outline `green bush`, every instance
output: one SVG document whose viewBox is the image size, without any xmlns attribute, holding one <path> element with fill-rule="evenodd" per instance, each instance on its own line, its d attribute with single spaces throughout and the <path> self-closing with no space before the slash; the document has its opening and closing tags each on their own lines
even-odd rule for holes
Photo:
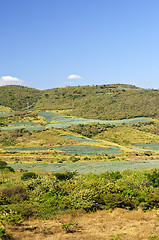
<svg viewBox="0 0 159 240">
<path fill-rule="evenodd" d="M 90 211 L 94 211 L 98 209 L 98 205 L 96 201 L 96 197 L 94 191 L 90 189 L 83 189 L 81 190 L 75 194 L 74 193 L 71 197 L 71 204 L 72 208 L 79 209 L 83 209 L 87 212 Z"/>
<path fill-rule="evenodd" d="M 159 170 L 155 169 L 152 171 L 152 173 L 147 174 L 147 177 L 151 185 L 156 188 L 157 187 L 159 187 Z"/>
<path fill-rule="evenodd" d="M 7 188 L 3 188 L 1 191 L 4 196 L 8 199 L 8 201 L 13 203 L 14 202 L 18 202 L 23 201 L 28 199 L 28 196 L 25 189 L 21 186 L 12 186 L 14 187 Z"/>
<path fill-rule="evenodd" d="M 0 160 L 0 166 L 7 166 L 7 163 L 4 161 Z"/>
<path fill-rule="evenodd" d="M 72 172 L 71 172 L 65 171 L 67 172 L 57 173 L 54 174 L 56 178 L 57 179 L 61 181 L 68 180 L 72 178 L 76 175 L 77 175 L 77 172 L 76 171 Z"/>
<path fill-rule="evenodd" d="M 0 171 L 3 172 L 15 172 L 13 168 L 9 166 L 4 165 L 0 165 Z"/>
<path fill-rule="evenodd" d="M 26 180 L 33 179 L 37 179 L 38 177 L 38 175 L 33 172 L 26 172 L 28 173 L 24 173 L 21 177 L 21 180 Z"/>
</svg>

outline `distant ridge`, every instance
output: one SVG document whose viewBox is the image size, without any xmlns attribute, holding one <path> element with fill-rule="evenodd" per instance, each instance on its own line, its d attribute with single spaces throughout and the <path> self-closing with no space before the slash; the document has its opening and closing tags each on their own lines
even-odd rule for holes
<svg viewBox="0 0 159 240">
<path fill-rule="evenodd" d="M 0 105 L 7 107 L 9 107 L 14 110 L 27 110 L 27 103 L 29 103 L 29 109 L 32 110 L 42 111 L 51 110 L 59 110 L 68 115 L 97 119 L 109 120 L 118 119 L 132 118 L 137 117 L 159 117 L 159 90 L 151 89 L 145 89 L 139 88 L 135 86 L 126 84 L 110 84 L 106 85 L 86 86 L 79 86 L 60 88 L 56 88 L 45 90 L 39 90 L 22 86 L 15 85 L 5 86 L 0 87 Z"/>
</svg>

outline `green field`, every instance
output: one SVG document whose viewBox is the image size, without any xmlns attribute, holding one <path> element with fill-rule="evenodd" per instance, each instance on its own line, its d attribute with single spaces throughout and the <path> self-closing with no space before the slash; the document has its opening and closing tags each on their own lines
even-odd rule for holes
<svg viewBox="0 0 159 240">
<path fill-rule="evenodd" d="M 135 144 L 135 146 L 137 146 L 137 147 L 143 147 L 143 148 L 146 148 L 148 150 L 150 149 L 150 150 L 155 150 L 158 151 L 159 150 L 159 143 L 146 143 L 146 144 Z M 147 148 L 148 148 L 148 149 Z"/>
<path fill-rule="evenodd" d="M 116 147 L 111 147 L 111 146 L 107 148 L 96 147 L 88 146 L 61 146 L 57 147 L 39 147 L 21 148 L 3 148 L 7 151 L 39 151 L 53 149 L 61 151 L 68 154 L 79 155 L 88 155 L 105 154 L 119 154 L 123 152 Z"/>
<path fill-rule="evenodd" d="M 12 123 L 8 123 L 8 125 L 15 126 L 20 126 L 18 125 L 22 126 L 24 126 L 27 125 L 25 126 L 32 125 L 38 125 L 38 123 L 32 122 L 16 122 Z"/>
<path fill-rule="evenodd" d="M 116 147 L 112 147 L 112 146 L 108 148 L 95 147 L 89 146 L 60 146 L 58 147 L 54 147 L 54 149 L 55 149 L 66 152 L 69 154 L 85 155 L 89 155 L 104 154 L 119 154 L 123 152 L 121 151 Z"/>
<path fill-rule="evenodd" d="M 62 117 L 64 116 L 61 115 L 56 113 L 50 112 L 39 112 L 39 116 L 45 118 L 45 120 L 50 122 L 51 121 L 55 118 Z"/>
<path fill-rule="evenodd" d="M 17 126 L 19 125 L 15 126 L 3 127 L 0 128 L 1 132 L 3 130 L 14 130 L 21 129 L 25 129 L 29 131 L 39 130 L 43 130 L 45 128 L 42 126 Z"/>
<path fill-rule="evenodd" d="M 49 163 L 45 164 L 45 163 L 22 164 L 11 164 L 9 165 L 15 169 L 34 170 L 36 170 L 50 172 L 55 172 L 74 171 L 78 171 L 78 173 L 85 174 L 91 172 L 95 173 L 96 174 L 108 171 L 122 171 L 126 169 L 139 170 L 146 170 L 155 168 L 159 168 L 159 160 L 141 160 L 139 161 L 115 161 L 95 162 L 87 162 L 67 163 L 55 163 L 57 164 Z"/>
<path fill-rule="evenodd" d="M 45 118 L 46 121 L 54 121 L 52 120 L 59 122 L 57 123 L 48 124 L 47 127 L 52 128 L 50 127 L 59 128 L 64 128 L 68 127 L 72 125 L 83 124 L 97 123 L 102 124 L 109 124 L 118 125 L 124 123 L 144 122 L 152 121 L 151 119 L 147 118 L 134 118 L 130 119 L 116 120 L 110 120 L 112 121 L 107 120 L 103 120 L 91 119 L 81 118 L 71 117 L 55 113 L 49 112 L 41 112 L 40 111 L 39 116 Z"/>
</svg>

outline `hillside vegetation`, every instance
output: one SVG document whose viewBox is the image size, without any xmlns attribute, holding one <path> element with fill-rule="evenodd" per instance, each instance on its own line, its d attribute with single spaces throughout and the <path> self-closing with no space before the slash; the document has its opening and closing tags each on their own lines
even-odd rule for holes
<svg viewBox="0 0 159 240">
<path fill-rule="evenodd" d="M 119 119 L 139 117 L 153 117 L 158 118 L 159 114 L 159 90 L 151 89 L 142 89 L 131 85 L 117 84 L 110 85 L 82 86 L 59 88 L 55 88 L 47 90 L 42 91 L 30 88 L 19 86 L 6 86 L 0 87 L 0 104 L 7 107 L 10 107 L 14 110 L 23 110 L 27 108 L 27 101 L 31 110 L 58 110 L 67 115 L 82 117 L 86 118 L 101 119 Z"/>
<path fill-rule="evenodd" d="M 9 107 L 14 110 L 23 110 L 27 108 L 27 102 L 29 103 L 30 107 L 35 103 L 40 96 L 41 91 L 36 89 L 26 87 L 22 86 L 14 85 L 11 85 L 7 86 L 1 86 L 0 89 L 0 105 L 2 105 L 6 107 Z"/>
</svg>

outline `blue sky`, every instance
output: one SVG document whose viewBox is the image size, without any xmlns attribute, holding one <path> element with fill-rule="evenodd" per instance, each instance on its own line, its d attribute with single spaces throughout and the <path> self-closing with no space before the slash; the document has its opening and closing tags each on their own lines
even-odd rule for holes
<svg viewBox="0 0 159 240">
<path fill-rule="evenodd" d="M 9 84 L 19 84 L 40 89 L 46 89 L 60 87 L 82 85 L 93 85 L 113 83 L 125 83 L 147 88 L 159 88 L 159 0 L 55 0 L 0 0 L 0 85 Z"/>
</svg>

